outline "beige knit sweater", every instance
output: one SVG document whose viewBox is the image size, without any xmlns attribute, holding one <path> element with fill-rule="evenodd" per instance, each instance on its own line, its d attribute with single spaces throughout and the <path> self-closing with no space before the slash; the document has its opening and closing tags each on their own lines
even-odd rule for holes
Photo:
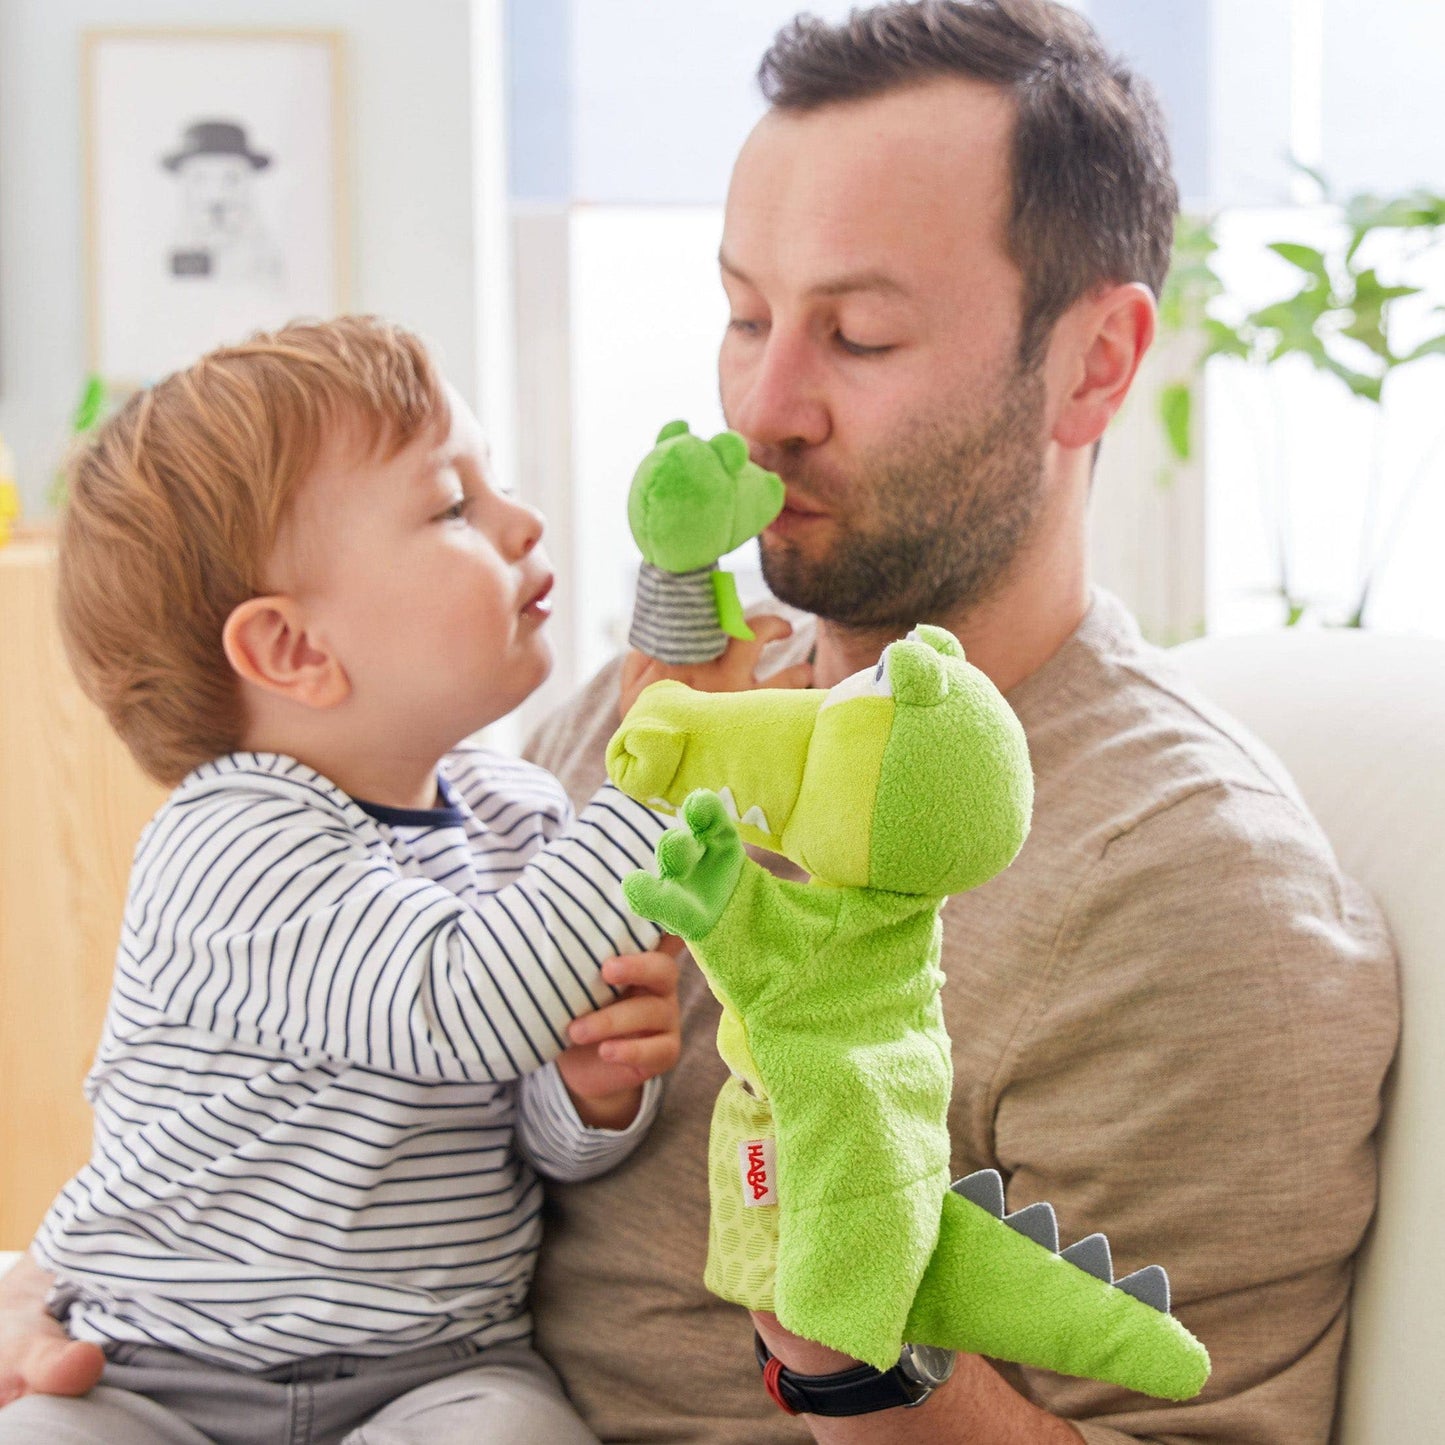
<svg viewBox="0 0 1445 1445">
<path fill-rule="evenodd" d="M 1020 857 L 1001 877 L 945 906 L 944 1004 L 957 1064 L 950 1119 L 956 1175 L 989 1165 L 1004 1173 L 1010 1209 L 1043 1199 L 1056 1205 L 1065 1244 L 1099 1229 L 1109 1234 L 1118 1275 L 1154 1262 L 1169 1269 L 1179 1316 L 1211 1349 L 1215 1375 L 1200 1401 L 1172 1407 L 1087 1382 L 1013 1369 L 1008 1376 L 1033 1400 L 1077 1422 L 1091 1445 L 1162 1441 L 1324 1444 L 1333 1410 L 1354 1252 L 1373 1210 L 1379 1090 L 1397 1040 L 1398 998 L 1393 950 L 1374 904 L 1338 872 L 1327 843 L 1273 756 L 1190 689 L 1114 598 L 1100 593 L 1065 647 L 1008 696 L 1028 733 L 1037 783 L 1034 828 Z M 807 1427 L 775 1410 L 758 1382 L 747 1315 L 704 1291 L 707 1128 L 724 1071 L 713 1046 L 718 1010 L 695 968 L 684 964 L 684 1052 L 650 1139 L 616 1172 L 594 1183 L 553 1187 L 535 1295 L 537 1340 L 602 1441 L 755 1445 L 808 1441 Z M 603 747 L 616 723 L 616 664 L 541 729 L 528 752 L 582 801 L 603 780 Z M 807 655 L 807 628 L 780 646 L 778 666 Z"/>
</svg>

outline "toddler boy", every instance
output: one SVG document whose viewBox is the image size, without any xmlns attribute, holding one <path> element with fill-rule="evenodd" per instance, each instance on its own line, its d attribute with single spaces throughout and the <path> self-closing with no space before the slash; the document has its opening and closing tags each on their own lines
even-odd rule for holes
<svg viewBox="0 0 1445 1445">
<path fill-rule="evenodd" d="M 538 1174 L 576 1181 L 607 1170 L 639 1142 L 679 1048 L 675 964 L 622 902 L 618 878 L 649 863 L 664 822 L 608 787 L 574 820 L 560 786 L 543 771 L 461 742 L 526 698 L 550 669 L 541 517 L 494 489 L 481 429 L 412 335 L 371 319 L 296 325 L 214 353 L 134 398 L 74 458 L 61 546 L 61 620 L 81 684 L 149 774 L 176 789 L 143 834 L 134 861 L 108 1017 L 86 1090 L 96 1112 L 93 1157 L 53 1204 L 31 1252 L 58 1280 L 52 1306 L 75 1338 L 104 1348 L 103 1384 L 80 1400 L 29 1396 L 0 1412 L 0 1441 L 171 1442 L 592 1441 L 529 1341 L 526 1296 L 541 1229 Z"/>
</svg>

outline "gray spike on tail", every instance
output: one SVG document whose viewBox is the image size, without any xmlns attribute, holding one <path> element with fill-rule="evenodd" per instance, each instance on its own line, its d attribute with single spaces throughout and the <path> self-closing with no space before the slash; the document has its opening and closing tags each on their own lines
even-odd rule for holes
<svg viewBox="0 0 1445 1445">
<path fill-rule="evenodd" d="M 1045 1202 L 1041 1202 L 1004 1216 L 1003 1222 L 1013 1229 L 1053 1252 L 1058 1252 L 1059 1235 L 1057 1221 L 1052 1206 Z"/>
<path fill-rule="evenodd" d="M 1004 1189 L 999 1171 L 989 1168 L 979 1170 L 953 1183 L 951 1188 L 977 1206 L 989 1212 L 996 1218 L 1002 1218 L 1004 1211 Z"/>
<path fill-rule="evenodd" d="M 1095 1233 L 1081 1239 L 1061 1252 L 1061 1257 L 1093 1276 L 1107 1283 L 1112 1283 L 1112 1262 L 1110 1250 L 1106 1236 L 1101 1233 Z"/>
<path fill-rule="evenodd" d="M 1115 1282 L 1116 1286 L 1133 1297 L 1163 1313 L 1168 1313 L 1170 1309 L 1170 1292 L 1167 1274 L 1161 1265 L 1149 1265 Z"/>
</svg>

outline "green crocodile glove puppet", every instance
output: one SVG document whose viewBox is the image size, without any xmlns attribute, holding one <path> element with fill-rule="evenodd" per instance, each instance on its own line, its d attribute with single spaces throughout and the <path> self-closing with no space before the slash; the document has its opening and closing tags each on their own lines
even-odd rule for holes
<svg viewBox="0 0 1445 1445">
<path fill-rule="evenodd" d="M 1006 868 L 1028 833 L 1033 783 L 1022 727 L 997 691 L 944 630 L 922 625 L 869 668 L 829 690 L 703 694 L 667 681 L 645 689 L 608 747 L 608 774 L 628 794 L 683 819 L 657 846 L 658 874 L 633 873 L 623 885 L 631 907 L 687 940 L 723 1010 L 717 1045 L 732 1074 L 716 1101 L 710 1144 L 711 1221 L 706 1284 L 726 1300 L 775 1313 L 786 1328 L 886 1370 L 907 1342 L 970 1351 L 1183 1400 L 1199 1393 L 1210 1370 L 1205 1349 L 1168 1311 L 1167 1278 L 1156 1265 L 1114 1283 L 1106 1240 L 1094 1234 L 1060 1254 L 1053 1210 L 1043 1203 L 1004 1217 L 1001 1177 L 987 1170 L 950 1186 L 947 1114 L 953 1066 L 940 1003 L 941 902 Z M 807 885 L 780 880 L 745 855 L 745 841 L 790 858 L 812 876 Z"/>
<path fill-rule="evenodd" d="M 676 665 L 711 661 L 725 650 L 729 636 L 752 640 L 754 635 L 744 619 L 733 575 L 718 568 L 719 559 L 762 531 L 782 510 L 785 489 L 779 477 L 749 461 L 746 443 L 739 434 L 727 430 L 707 441 L 692 435 L 684 421 L 672 421 L 661 428 L 656 445 L 637 468 L 629 493 L 628 518 L 642 557 L 629 645 L 662 662 Z"/>
</svg>

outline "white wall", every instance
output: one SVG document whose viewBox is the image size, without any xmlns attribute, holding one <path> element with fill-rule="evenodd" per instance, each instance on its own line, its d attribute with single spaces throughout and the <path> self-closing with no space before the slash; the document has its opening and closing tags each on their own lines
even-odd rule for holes
<svg viewBox="0 0 1445 1445">
<path fill-rule="evenodd" d="M 572 0 L 572 200 L 582 203 L 620 205 L 636 204 L 717 205 L 722 201 L 736 153 L 764 108 L 754 77 L 759 62 L 778 28 L 802 8 L 830 22 L 844 19 L 856 0 L 678 0 Z"/>
<path fill-rule="evenodd" d="M 487 329 L 479 313 L 479 276 L 499 274 L 478 251 L 485 238 L 485 207 L 478 204 L 479 97 L 473 83 L 476 45 L 495 18 L 495 6 L 481 0 L 37 0 L 0 0 L 0 428 L 15 451 L 23 497 L 32 516 L 41 508 L 86 366 L 80 67 L 80 36 L 88 26 L 145 26 L 337 29 L 345 34 L 353 309 L 381 312 L 417 329 L 435 345 L 450 376 L 468 397 L 493 389 L 480 367 Z"/>
<path fill-rule="evenodd" d="M 726 298 L 716 277 L 716 256 L 723 226 L 720 207 L 616 207 L 577 207 L 571 218 L 572 378 L 574 529 L 588 541 L 576 557 L 576 588 L 588 603 L 579 621 L 576 664 L 579 676 L 588 676 L 625 644 L 639 557 L 627 523 L 626 496 L 635 466 L 652 447 L 661 424 L 680 417 L 699 435 L 712 436 L 724 426 L 718 394 L 716 359 L 727 316 Z"/>
<path fill-rule="evenodd" d="M 1439 82 L 1445 53 L 1445 7 L 1425 0 L 1311 0 L 1322 9 L 1323 67 L 1320 165 L 1340 193 L 1361 189 L 1389 191 L 1425 184 L 1437 189 L 1445 185 L 1440 138 L 1445 121 L 1445 90 Z"/>
</svg>

